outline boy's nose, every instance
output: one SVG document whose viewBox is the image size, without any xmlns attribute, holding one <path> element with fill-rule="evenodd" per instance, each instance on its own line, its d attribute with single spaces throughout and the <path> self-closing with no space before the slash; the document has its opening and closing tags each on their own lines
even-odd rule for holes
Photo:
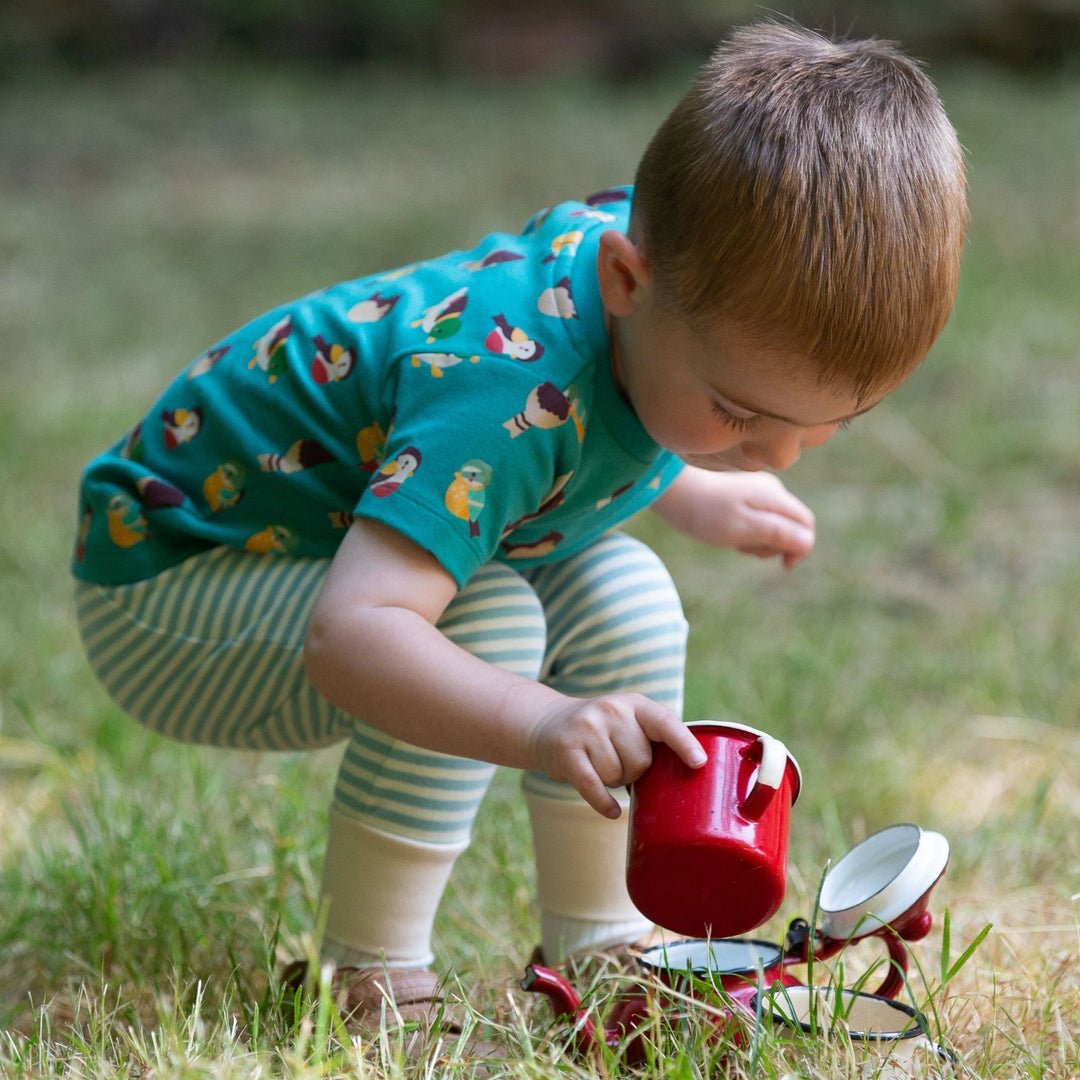
<svg viewBox="0 0 1080 1080">
<path fill-rule="evenodd" d="M 783 471 L 794 465 L 801 455 L 802 443 L 799 430 L 793 428 L 789 430 L 774 431 L 768 435 L 750 440 L 743 445 L 743 454 L 752 461 L 774 471 Z"/>
</svg>

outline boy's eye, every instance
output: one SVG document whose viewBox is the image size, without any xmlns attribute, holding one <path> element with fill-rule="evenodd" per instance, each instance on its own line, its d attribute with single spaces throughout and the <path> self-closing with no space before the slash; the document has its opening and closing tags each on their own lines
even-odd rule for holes
<svg viewBox="0 0 1080 1080">
<path fill-rule="evenodd" d="M 719 402 L 714 400 L 711 406 L 714 415 L 727 426 L 736 431 L 744 431 L 752 429 L 760 422 L 761 418 L 759 414 L 748 416 L 739 416 L 732 412 Z"/>
</svg>

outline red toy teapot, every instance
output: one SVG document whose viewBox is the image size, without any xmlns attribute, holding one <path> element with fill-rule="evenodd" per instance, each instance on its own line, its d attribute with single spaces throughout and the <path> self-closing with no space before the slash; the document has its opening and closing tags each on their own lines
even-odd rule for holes
<svg viewBox="0 0 1080 1080">
<path fill-rule="evenodd" d="M 755 996 L 772 986 L 803 987 L 788 968 L 833 956 L 855 941 L 877 936 L 884 942 L 888 955 L 888 972 L 874 994 L 856 995 L 877 1000 L 894 998 L 904 985 L 909 957 L 904 941 L 918 940 L 929 931 L 932 920 L 927 908 L 929 894 L 946 869 L 949 851 L 945 837 L 906 823 L 876 832 L 851 850 L 824 877 L 819 900 L 820 928 L 816 931 L 802 918 L 791 921 L 783 945 L 751 938 L 686 939 L 653 947 L 639 953 L 640 981 L 633 991 L 619 997 L 603 1028 L 593 1021 L 572 986 L 562 975 L 546 967 L 529 965 L 521 985 L 524 990 L 547 994 L 557 1015 L 574 1019 L 579 1049 L 586 1054 L 601 1042 L 615 1048 L 627 1038 L 626 1061 L 636 1064 L 646 1057 L 640 1030 L 650 1016 L 649 997 L 673 989 L 719 1008 L 715 1035 L 742 1046 L 756 1015 Z M 880 1031 L 869 1036 L 884 1039 L 902 1037 L 900 1032 Z"/>
</svg>

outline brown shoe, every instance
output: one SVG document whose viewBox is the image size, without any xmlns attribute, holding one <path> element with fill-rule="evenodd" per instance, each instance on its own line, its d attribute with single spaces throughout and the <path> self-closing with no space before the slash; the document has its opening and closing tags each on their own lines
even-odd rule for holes
<svg viewBox="0 0 1080 1080">
<path fill-rule="evenodd" d="M 410 1028 L 406 1051 L 410 1057 L 422 1057 L 434 1038 L 445 1037 L 451 1042 L 458 1040 L 457 1053 L 472 1058 L 506 1056 L 497 1044 L 477 1038 L 472 1030 L 476 1024 L 465 1025 L 464 1010 L 449 1001 L 441 980 L 430 970 L 387 967 L 340 967 L 333 971 L 330 982 L 330 992 L 348 1034 L 371 1036 L 385 1024 L 389 1030 L 401 1026 Z M 283 1005 L 287 1011 L 293 1010 L 299 993 L 302 1000 L 312 994 L 314 980 L 307 961 L 291 962 L 282 972 Z M 465 1040 L 460 1039 L 467 1026 L 470 1033 Z"/>
</svg>

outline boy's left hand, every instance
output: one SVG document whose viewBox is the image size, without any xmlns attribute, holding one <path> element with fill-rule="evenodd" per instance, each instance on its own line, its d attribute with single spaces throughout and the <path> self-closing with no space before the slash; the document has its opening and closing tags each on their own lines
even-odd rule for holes
<svg viewBox="0 0 1080 1080">
<path fill-rule="evenodd" d="M 789 492 L 777 476 L 767 472 L 711 472 L 688 465 L 653 507 L 677 529 L 713 546 L 728 547 L 760 558 L 781 557 L 785 568 L 793 568 L 811 552 L 815 541 L 815 520 L 812 511 L 800 500 Z"/>
</svg>

